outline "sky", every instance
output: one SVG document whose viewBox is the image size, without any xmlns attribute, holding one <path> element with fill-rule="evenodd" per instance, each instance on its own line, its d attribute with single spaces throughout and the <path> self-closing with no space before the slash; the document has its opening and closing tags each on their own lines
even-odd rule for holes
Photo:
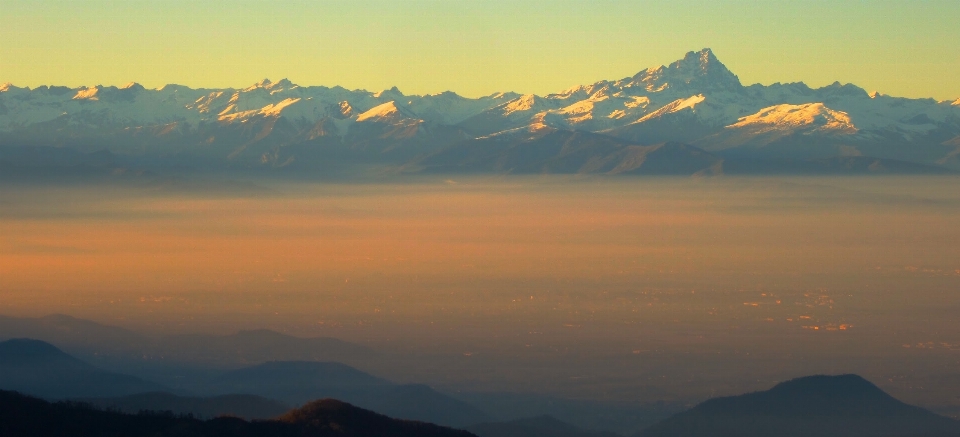
<svg viewBox="0 0 960 437">
<path fill-rule="evenodd" d="M 817 87 L 837 81 L 896 96 L 957 99 L 960 95 L 960 3 L 955 0 L 898 1 L 892 0 L 776 0 L 754 1 L 710 0 L 632 1 L 502 0 L 472 1 L 383 0 L 321 1 L 47 0 L 0 0 L 0 81 L 33 87 L 41 85 L 122 85 L 133 80 L 151 88 L 173 82 L 194 87 L 243 87 L 265 78 L 287 78 L 299 84 L 380 90 L 396 86 L 409 95 L 453 91 L 471 97 L 502 91 L 547 94 L 578 84 L 627 77 L 645 68 L 670 63 L 687 52 L 708 47 L 746 84 L 802 81 Z"/>
</svg>

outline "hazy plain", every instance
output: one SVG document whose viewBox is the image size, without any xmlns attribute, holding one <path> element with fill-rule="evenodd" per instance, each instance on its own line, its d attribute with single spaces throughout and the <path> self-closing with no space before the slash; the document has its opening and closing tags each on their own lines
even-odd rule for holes
<svg viewBox="0 0 960 437">
<path fill-rule="evenodd" d="M 31 316 L 62 313 L 150 333 L 231 332 L 243 328 L 268 328 L 302 336 L 332 336 L 392 352 L 392 358 L 364 369 L 400 381 L 424 382 L 450 390 L 529 391 L 617 401 L 693 400 L 769 387 L 775 381 L 806 374 L 858 372 L 906 401 L 939 407 L 960 406 L 960 322 L 960 179 L 953 177 L 765 178 L 651 178 L 501 177 L 453 180 L 423 179 L 377 184 L 292 183 L 264 180 L 232 190 L 154 186 L 6 186 L 0 192 L 0 315 Z"/>
</svg>

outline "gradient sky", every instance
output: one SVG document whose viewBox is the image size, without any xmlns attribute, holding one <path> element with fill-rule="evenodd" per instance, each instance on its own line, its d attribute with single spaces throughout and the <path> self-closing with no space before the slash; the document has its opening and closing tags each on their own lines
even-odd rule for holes
<svg viewBox="0 0 960 437">
<path fill-rule="evenodd" d="M 816 87 L 838 80 L 892 95 L 956 100 L 960 95 L 960 4 L 955 0 L 902 1 L 876 0 L 786 1 L 673 0 L 669 1 L 523 1 L 519 0 L 445 1 L 376 0 L 372 1 L 290 1 L 83 0 L 79 1 L 0 0 L 0 81 L 23 86 L 116 84 L 137 81 L 151 88 L 174 82 L 195 87 L 242 87 L 265 77 L 276 79 L 286 77 L 302 85 L 335 85 L 376 90 L 397 86 L 406 93 L 422 94 L 451 90 L 470 97 L 508 90 L 543 94 L 602 79 L 619 79 L 645 68 L 671 62 L 689 51 L 709 47 L 745 84 L 802 81 Z"/>
</svg>

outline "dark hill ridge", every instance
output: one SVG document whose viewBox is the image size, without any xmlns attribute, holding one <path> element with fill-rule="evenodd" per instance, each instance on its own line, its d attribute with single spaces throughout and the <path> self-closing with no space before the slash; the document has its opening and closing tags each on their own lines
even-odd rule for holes
<svg viewBox="0 0 960 437">
<path fill-rule="evenodd" d="M 152 392 L 113 398 L 99 398 L 77 399 L 77 401 L 85 403 L 101 409 L 133 414 L 143 411 L 167 411 L 179 415 L 192 415 L 202 418 L 210 418 L 222 416 L 233 416 L 249 420 L 256 419 L 268 419 L 276 417 L 288 411 L 290 406 L 278 401 L 254 395 L 238 394 L 203 397 L 194 397 L 180 396 L 163 392 Z"/>
<path fill-rule="evenodd" d="M 277 418 L 280 422 L 294 425 L 307 435 L 331 435 L 378 437 L 417 436 L 447 436 L 468 437 L 473 436 L 469 432 L 447 428 L 425 422 L 398 420 L 333 399 L 316 400 Z"/>
<path fill-rule="evenodd" d="M 468 432 L 426 423 L 394 419 L 335 400 L 322 400 L 313 402 L 273 420 L 248 422 L 238 418 L 222 417 L 205 421 L 190 417 L 167 414 L 140 414 L 134 415 L 97 410 L 86 405 L 71 403 L 51 403 L 10 391 L 0 391 L 0 435 L 10 437 L 96 436 L 101 437 L 170 437 L 177 436 L 206 437 L 333 437 L 472 437 Z"/>
<path fill-rule="evenodd" d="M 548 415 L 533 417 L 504 422 L 491 422 L 474 425 L 466 429 L 480 437 L 619 437 L 617 433 L 598 431 L 586 431 Z"/>
<path fill-rule="evenodd" d="M 121 396 L 136 393 L 165 390 L 163 386 L 131 376 L 101 370 L 63 352 L 52 345 L 41 341 L 28 339 L 13 339 L 0 343 L 0 389 L 15 390 L 37 396 L 55 399 L 77 397 Z"/>
<path fill-rule="evenodd" d="M 868 381 L 856 375 L 825 376 L 819 375 L 800 378 L 781 383 L 766 391 L 708 400 L 687 411 L 667 419 L 639 433 L 637 437 L 696 436 L 809 436 L 830 437 L 934 435 L 960 436 L 960 422 L 937 415 L 921 408 L 905 404 L 890 396 Z"/>
</svg>

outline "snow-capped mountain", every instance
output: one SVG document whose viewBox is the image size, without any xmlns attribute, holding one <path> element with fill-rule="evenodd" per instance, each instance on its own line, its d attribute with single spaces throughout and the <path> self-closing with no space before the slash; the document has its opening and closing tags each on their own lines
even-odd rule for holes
<svg viewBox="0 0 960 437">
<path fill-rule="evenodd" d="M 122 161 L 144 167 L 296 168 L 317 170 L 347 162 L 403 165 L 407 169 L 488 171 L 650 173 L 653 156 L 701 163 L 694 166 L 660 165 L 656 168 L 720 172 L 739 167 L 731 161 L 744 158 L 774 160 L 870 159 L 903 161 L 917 165 L 904 167 L 960 170 L 960 101 L 896 98 L 837 83 L 814 90 L 802 83 L 745 86 L 709 49 L 689 53 L 670 65 L 645 69 L 628 78 L 601 81 L 542 96 L 499 93 L 479 98 L 466 98 L 451 92 L 411 97 L 394 88 L 378 92 L 319 86 L 299 86 L 286 79 L 275 82 L 265 79 L 244 89 L 193 89 L 175 84 L 149 90 L 138 84 L 73 88 L 44 86 L 32 89 L 0 84 L 0 161 L 15 161 L 9 148 L 48 147 L 80 153 L 107 151 Z"/>
</svg>

